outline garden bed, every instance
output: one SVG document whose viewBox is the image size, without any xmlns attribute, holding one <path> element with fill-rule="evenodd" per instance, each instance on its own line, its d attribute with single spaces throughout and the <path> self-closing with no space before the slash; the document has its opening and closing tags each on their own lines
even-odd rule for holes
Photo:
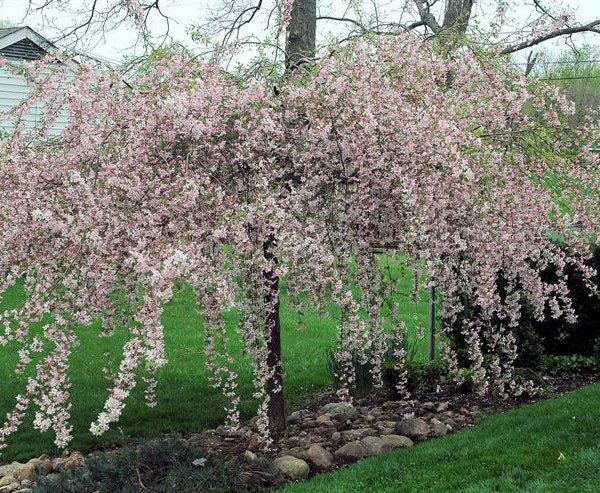
<svg viewBox="0 0 600 493">
<path fill-rule="evenodd" d="M 0 467 L 0 492 L 18 491 L 26 493 L 36 484 L 35 491 L 135 491 L 147 489 L 154 491 L 192 491 L 202 483 L 202 491 L 259 491 L 281 485 L 287 481 L 304 480 L 320 473 L 340 468 L 364 458 L 377 456 L 392 449 L 412 447 L 416 443 L 446 435 L 475 424 L 479 416 L 523 405 L 534 401 L 557 396 L 597 380 L 599 376 L 589 374 L 543 376 L 545 386 L 537 395 L 503 399 L 464 393 L 464 388 L 450 383 L 439 386 L 435 392 L 416 392 L 409 400 L 389 400 L 389 396 L 381 395 L 357 400 L 354 405 L 336 402 L 335 394 L 322 394 L 301 409 L 290 414 L 286 433 L 276 438 L 269 452 L 261 451 L 254 419 L 235 431 L 222 427 L 185 437 L 172 437 L 133 444 L 109 451 L 92 453 L 85 458 L 77 452 L 53 459 L 43 456 L 26 463 Z"/>
</svg>

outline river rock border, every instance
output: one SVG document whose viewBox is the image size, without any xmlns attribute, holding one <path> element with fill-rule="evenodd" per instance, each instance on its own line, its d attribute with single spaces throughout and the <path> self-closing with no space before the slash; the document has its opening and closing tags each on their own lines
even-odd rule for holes
<svg viewBox="0 0 600 493">
<path fill-rule="evenodd" d="M 473 424 L 478 407 L 454 407 L 449 401 L 421 403 L 412 399 L 409 401 L 388 401 L 373 405 L 357 406 L 343 402 L 328 403 L 314 411 L 304 409 L 293 413 L 288 418 L 288 428 L 285 434 L 275 440 L 270 452 L 261 451 L 258 436 L 253 422 L 233 432 L 222 427 L 192 436 L 187 442 L 220 455 L 242 455 L 248 461 L 254 461 L 261 455 L 269 457 L 279 472 L 289 480 L 303 480 L 314 474 L 337 468 L 367 457 L 372 457 L 394 449 L 412 447 L 414 443 L 441 436 Z"/>
<path fill-rule="evenodd" d="M 414 443 L 448 434 L 473 423 L 477 408 L 454 407 L 450 402 L 419 402 L 415 400 L 403 401 L 387 401 L 377 404 L 355 405 L 343 402 L 330 402 L 314 410 L 303 409 L 292 413 L 288 418 L 288 427 L 285 433 L 275 439 L 270 451 L 261 450 L 255 419 L 235 431 L 221 427 L 193 435 L 184 440 L 187 446 L 200 448 L 210 454 L 224 458 L 238 456 L 249 462 L 257 461 L 259 457 L 268 458 L 279 473 L 288 480 L 301 480 L 317 474 L 395 449 L 412 447 Z M 31 493 L 33 485 L 40 480 L 80 466 L 86 461 L 82 452 L 70 452 L 59 458 L 54 458 L 44 455 L 24 463 L 15 462 L 0 466 L 0 493 Z"/>
</svg>

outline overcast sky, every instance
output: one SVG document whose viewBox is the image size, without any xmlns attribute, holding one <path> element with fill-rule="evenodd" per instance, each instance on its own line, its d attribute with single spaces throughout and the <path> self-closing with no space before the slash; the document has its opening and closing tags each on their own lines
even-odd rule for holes
<svg viewBox="0 0 600 493">
<path fill-rule="evenodd" d="M 171 24 L 171 34 L 173 38 L 189 46 L 193 46 L 188 29 L 190 25 L 202 23 L 206 18 L 206 13 L 210 8 L 215 9 L 220 5 L 220 1 L 202 0 L 160 0 L 164 12 L 177 22 Z M 96 40 L 81 49 L 116 62 L 134 51 L 132 47 L 136 37 L 133 27 L 126 29 L 122 28 L 112 33 L 104 40 Z M 27 0 L 0 0 L 0 20 L 11 25 L 27 25 L 52 40 L 57 34 L 39 14 L 26 16 Z M 569 6 L 576 14 L 577 19 L 584 22 L 600 18 L 600 0 L 546 0 L 546 4 L 555 7 L 559 5 Z M 342 14 L 348 3 L 339 0 L 319 1 L 318 6 L 324 14 Z M 64 26 L 74 22 L 72 14 L 57 10 L 48 12 L 50 20 Z M 523 0 L 523 6 L 515 15 L 516 21 L 524 21 L 531 8 L 532 0 Z M 398 11 L 398 6 L 403 4 L 404 0 L 384 0 L 379 3 L 390 12 Z M 164 22 L 155 16 L 152 20 L 151 25 L 155 34 L 161 33 L 165 28 Z M 600 45 L 600 35 L 586 35 L 585 37 L 579 36 L 576 40 Z M 562 49 L 564 41 L 544 44 L 547 50 L 555 52 Z M 90 4 L 92 0 L 73 0 L 67 3 L 74 5 Z M 335 31 L 339 23 L 334 26 L 320 26 L 320 31 Z M 482 10 L 489 11 L 482 8 L 475 14 L 482 18 Z M 484 4 L 493 0 L 479 0 Z M 522 2 L 513 0 L 514 5 Z M 33 0 L 38 3 L 43 0 Z"/>
</svg>

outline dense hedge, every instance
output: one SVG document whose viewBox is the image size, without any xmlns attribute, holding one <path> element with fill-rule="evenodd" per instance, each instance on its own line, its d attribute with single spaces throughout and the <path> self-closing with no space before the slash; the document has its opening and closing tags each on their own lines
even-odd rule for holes
<svg viewBox="0 0 600 493">
<path fill-rule="evenodd" d="M 526 321 L 531 324 L 535 333 L 540 339 L 546 354 L 559 355 L 577 354 L 586 355 L 598 354 L 600 350 L 600 299 L 595 296 L 591 296 L 589 291 L 583 282 L 580 273 L 568 265 L 568 285 L 575 310 L 578 318 L 576 324 L 569 324 L 563 320 L 555 320 L 548 316 L 542 323 L 531 318 Z M 587 264 L 600 272 L 600 247 L 595 247 L 592 258 Z M 594 281 L 600 290 L 600 276 L 596 275 Z M 549 277 L 555 274 L 551 271 L 544 273 Z"/>
<path fill-rule="evenodd" d="M 515 329 L 514 333 L 517 341 L 518 355 L 516 367 L 541 368 L 543 355 L 600 355 L 600 298 L 592 294 L 583 281 L 580 272 L 569 264 L 566 268 L 568 278 L 567 283 L 577 318 L 575 324 L 570 324 L 563 318 L 553 320 L 548 309 L 545 315 L 545 320 L 539 321 L 534 318 L 532 311 L 525 307 L 520 326 Z M 459 366 L 466 368 L 470 367 L 466 341 L 460 329 L 463 319 L 477 319 L 478 315 L 477 311 L 471 307 L 467 300 L 463 300 L 465 308 L 462 317 L 453 324 L 443 321 L 449 329 L 446 334 L 450 346 L 456 351 Z M 588 266 L 600 271 L 600 247 L 595 246 L 591 257 L 587 262 Z M 556 269 L 549 268 L 541 274 L 546 282 L 552 282 L 556 277 Z M 502 293 L 503 278 L 500 272 L 498 278 L 499 292 Z M 596 275 L 592 281 L 600 289 L 600 276 Z M 501 320 L 492 320 L 493 324 L 501 324 Z"/>
</svg>

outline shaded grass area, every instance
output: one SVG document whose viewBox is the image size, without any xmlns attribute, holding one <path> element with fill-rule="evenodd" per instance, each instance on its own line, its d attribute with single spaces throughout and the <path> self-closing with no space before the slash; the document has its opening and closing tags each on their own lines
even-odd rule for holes
<svg viewBox="0 0 600 493">
<path fill-rule="evenodd" d="M 79 343 L 71 357 L 72 403 L 73 449 L 82 449 L 122 442 L 131 437 L 154 436 L 162 433 L 196 431 L 217 425 L 225 418 L 224 407 L 226 403 L 219 390 L 211 387 L 204 363 L 204 338 L 202 325 L 192 290 L 184 285 L 165 308 L 163 319 L 165 329 L 168 363 L 158 374 L 158 405 L 151 409 L 145 405 L 142 386 L 137 387 L 127 401 L 122 419 L 100 438 L 89 433 L 90 424 L 102 409 L 110 384 L 102 370 L 108 360 L 115 369 L 120 361 L 121 349 L 127 338 L 126 330 L 120 331 L 108 338 L 99 337 L 100 325 L 78 328 Z M 284 294 L 282 298 L 282 341 L 285 376 L 285 396 L 289 407 L 293 407 L 318 392 L 329 388 L 332 384 L 328 371 L 326 350 L 336 345 L 336 318 L 334 309 L 327 317 L 319 317 L 315 312 L 304 315 L 304 328 L 299 331 L 296 315 L 291 311 Z M 45 453 L 56 453 L 52 433 L 41 434 L 32 427 L 33 413 L 30 412 L 19 432 L 8 438 L 8 448 L 1 452 L 0 463 L 25 459 Z M 24 390 L 27 375 L 15 375 L 14 370 L 17 360 L 17 345 L 11 344 L 0 348 L 0 413 L 2 417 L 14 407 L 16 395 Z M 249 417 L 256 412 L 257 403 L 252 397 L 253 390 L 248 359 L 243 355 L 241 341 L 234 329 L 237 315 L 230 312 L 227 316 L 229 330 L 232 335 L 232 348 L 240 378 L 241 409 L 243 417 Z M 411 275 L 396 265 L 393 270 L 399 279 L 397 296 L 401 298 L 405 307 L 403 317 L 412 333 L 427 320 L 427 299 L 425 295 L 415 305 L 410 301 Z M 18 286 L 6 292 L 0 301 L 0 310 L 18 305 L 25 297 L 23 290 Z M 425 357 L 426 340 L 415 341 L 416 357 Z"/>
<path fill-rule="evenodd" d="M 306 492 L 455 492 L 596 492 L 600 489 L 600 384 L 595 384 L 560 397 L 482 419 L 477 426 L 443 438 L 429 441 L 414 447 L 364 461 L 341 471 L 321 476 L 308 483 L 288 486 L 284 492 Z"/>
</svg>

